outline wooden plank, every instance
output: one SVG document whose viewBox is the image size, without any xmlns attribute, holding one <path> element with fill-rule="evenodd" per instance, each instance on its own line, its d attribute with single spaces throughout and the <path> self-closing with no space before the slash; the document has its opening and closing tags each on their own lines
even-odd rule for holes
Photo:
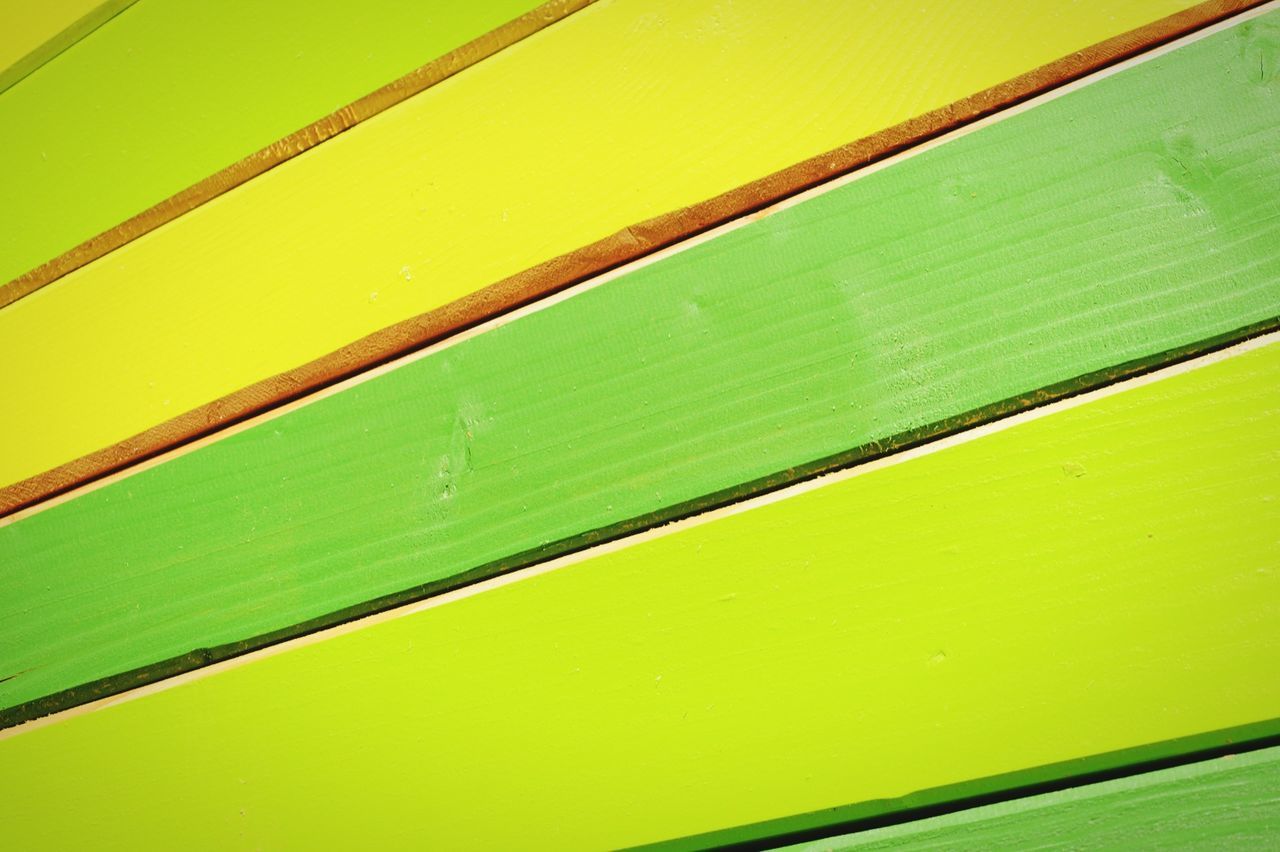
<svg viewBox="0 0 1280 852">
<path fill-rule="evenodd" d="M 1280 315 L 1280 130 L 1276 100 L 1247 76 L 1253 60 L 1230 29 L 894 165 L 180 457 L 0 528 L 0 678 L 0 705 L 10 707 L 59 692 L 54 704 L 26 707 L 23 717 L 242 651 L 271 633 L 311 629 L 310 619 L 340 619 L 433 592 L 907 443 L 1039 402 L 1162 360 L 1172 351 Z M 150 665 L 115 682 L 95 681 Z"/>
<path fill-rule="evenodd" d="M 284 32 L 273 32 L 270 24 L 253 39 L 238 37 L 212 55 L 177 55 L 168 45 L 188 42 L 211 43 L 198 17 L 162 16 L 112 33 L 129 45 L 123 65 L 129 73 L 119 74 L 122 58 L 118 52 L 74 57 L 79 64 L 62 75 L 77 77 L 47 96 L 44 102 L 72 101 L 98 86 L 104 68 L 131 79 L 135 93 L 155 95 L 156 79 L 185 80 L 183 73 L 194 59 L 205 64 L 190 92 L 161 92 L 182 104 L 174 107 L 162 96 L 163 111 L 148 102 L 149 111 L 169 117 L 153 134 L 148 122 L 93 113 L 108 128 L 107 140 L 132 145 L 121 150 L 101 145 L 97 137 L 78 143 L 88 154 L 49 163 L 43 137 L 38 131 L 23 153 L 42 149 L 36 184 L 33 189 L 78 193 L 72 199 L 84 213 L 77 219 L 55 216 L 36 239 L 71 239 L 74 226 L 97 221 L 114 223 L 0 286 L 1 308 L 177 218 L 571 14 L 594 0 L 549 0 L 531 9 L 525 0 L 500 0 L 496 3 L 430 9 L 401 2 L 400 14 L 377 16 L 364 39 L 348 36 L 369 30 L 370 18 L 351 19 L 355 9 L 329 3 L 315 17 L 311 6 L 299 9 L 276 3 L 271 11 L 315 18 L 322 32 L 278 19 L 272 25 L 288 24 Z M 149 189 L 160 200 L 121 220 L 83 202 L 83 189 L 128 167 L 135 147 L 151 153 L 164 143 L 177 141 L 184 151 L 192 148 L 185 110 L 203 106 L 202 122 L 213 105 L 229 111 L 213 132 L 215 152 L 236 154 L 237 158 L 214 171 L 201 171 L 197 165 L 214 162 L 202 151 L 179 163 L 171 161 L 125 191 L 108 184 L 104 200 L 119 213 L 142 204 Z M 225 90 L 228 80 L 256 68 L 266 78 L 283 69 L 288 77 L 317 60 L 325 61 L 324 71 L 287 90 L 268 87 L 268 93 L 287 102 L 266 114 L 233 102 L 241 90 Z M 405 57 L 383 55 L 385 44 L 361 45 L 372 36 L 395 45 L 407 37 L 407 55 L 442 44 L 453 47 L 426 62 L 347 103 L 320 101 L 307 85 L 321 87 L 320 95 L 350 92 L 353 83 L 364 79 L 385 80 L 385 60 Z M 300 107 L 317 107 L 304 115 L 320 117 L 279 137 L 267 137 L 260 131 L 284 126 L 281 119 L 298 114 Z M 527 11 L 477 36 L 469 31 L 509 6 Z M 359 63 L 364 73 L 332 77 L 346 59 Z M 42 101 L 31 95 L 22 105 L 36 122 L 44 116 L 33 107 Z M 235 4 L 217 7 L 217 15 L 236 15 Z M 218 65 L 228 60 L 242 59 L 230 74 Z M 180 175 L 201 175 L 189 186 L 176 182 Z M 41 194 L 32 204 L 42 211 L 50 199 Z M 419 26 L 429 27 L 432 39 L 420 39 Z M 293 51 L 289 44 L 301 39 L 306 50 Z M 408 13 L 411 27 L 396 29 Z M 336 40 L 342 48 L 323 53 Z M 145 66 L 141 71 L 128 67 L 136 61 Z M 19 252 L 30 249 L 26 242 L 16 245 Z M 365 55 L 349 56 L 352 46 Z M 455 45 L 454 38 L 475 35 Z M 248 146 L 269 139 L 263 148 Z M 379 27 L 395 31 L 391 39 Z M 257 55 L 239 57 L 247 49 Z M 271 97 L 257 99 L 271 105 Z M 173 195 L 155 194 L 176 189 Z"/>
<path fill-rule="evenodd" d="M 907 824 L 785 847 L 793 852 L 834 852 L 838 850 L 921 849 L 1045 849 L 1050 848 L 1257 849 L 1274 847 L 1280 836 L 1280 748 L 1240 754 L 983 807 Z"/>
<path fill-rule="evenodd" d="M 0 85 L 1 94 L 132 4 L 135 0 L 46 0 L 40 3 L 10 3 L 0 10 Z"/>
<path fill-rule="evenodd" d="M 715 0 L 647 0 L 588 9 L 355 128 L 0 311 L 0 362 L 27 365 L 2 387 L 12 415 L 0 421 L 0 445 L 24 448 L 0 459 L 0 482 L 11 484 L 87 455 L 251 386 L 249 395 L 199 412 L 143 449 L 153 451 L 317 381 L 270 380 L 392 326 L 392 337 L 358 345 L 317 370 L 352 369 L 558 286 L 565 263 L 492 291 L 476 291 L 601 239 L 594 261 L 647 244 L 646 228 L 627 229 L 937 108 L 940 123 L 991 105 L 988 99 L 951 110 L 951 102 L 1188 5 L 1182 0 L 1058 3 L 1047 8 L 1004 0 L 961 8 L 946 0 L 901 5 L 830 0 L 796 6 L 756 0 L 724 6 Z M 38 242 L 35 231 L 67 213 L 63 204 L 40 216 L 0 220 L 0 238 L 25 247 Z M 23 168 L 38 163 L 39 150 L 0 158 Z M 903 142 L 896 130 L 878 141 L 877 155 Z M 1132 38 L 1121 36 L 1114 50 L 1133 50 Z M 929 45 L 926 50 L 899 51 L 902 43 Z"/>
<path fill-rule="evenodd" d="M 148 0 L 100 28 L 36 76 L 0 96 L 0 183 L 6 187 L 6 203 L 0 211 L 0 282 L 13 279 L 356 100 L 535 8 L 538 0 L 484 0 L 465 4 L 384 0 L 368 4 L 287 0 L 265 4 L 242 0 L 193 5 L 179 0 Z M 478 58 L 473 54 L 452 57 L 455 70 Z"/>
<path fill-rule="evenodd" d="M 238 660 L 141 694 L 0 734 L 0 817 L 10 843 L 29 848 L 166 846 L 179 837 L 192 848 L 366 845 L 444 848 L 615 848 L 852 803 L 882 813 L 1032 770 L 1079 773 L 1122 761 L 1134 746 L 1167 756 L 1187 746 L 1183 736 L 1222 745 L 1247 726 L 1280 734 L 1280 632 L 1280 465 L 1280 343 L 1271 343 L 1047 408 L 885 464 L 872 465 L 585 553 L 489 587 Z"/>
</svg>

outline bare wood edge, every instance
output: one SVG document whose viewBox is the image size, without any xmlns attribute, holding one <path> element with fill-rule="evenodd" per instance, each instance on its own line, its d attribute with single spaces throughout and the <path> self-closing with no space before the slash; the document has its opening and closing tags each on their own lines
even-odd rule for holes
<svg viewBox="0 0 1280 852">
<path fill-rule="evenodd" d="M 809 159 L 705 201 L 635 224 L 603 239 L 523 271 L 441 307 L 377 331 L 320 358 L 248 386 L 110 446 L 0 489 L 0 519 L 289 403 L 535 301 L 809 190 L 1157 47 L 1275 0 L 1211 0 L 1099 43 L 956 102 Z"/>
<path fill-rule="evenodd" d="M 0 310 L 7 306 L 252 179 L 495 54 L 590 5 L 597 0 L 548 0 L 534 9 L 421 66 L 398 79 L 250 155 L 18 277 L 0 287 Z"/>
<path fill-rule="evenodd" d="M 7 68 L 0 70 L 0 95 L 114 18 L 134 4 L 138 0 L 106 0 L 19 59 Z M 0 299 L 3 293 L 0 289 Z"/>
</svg>

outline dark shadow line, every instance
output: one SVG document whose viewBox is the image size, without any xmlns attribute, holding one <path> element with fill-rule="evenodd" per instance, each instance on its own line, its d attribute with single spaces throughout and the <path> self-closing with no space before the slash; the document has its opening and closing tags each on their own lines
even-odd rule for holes
<svg viewBox="0 0 1280 852">
<path fill-rule="evenodd" d="M 0 730 L 253 652 L 289 640 L 299 638 L 573 553 L 760 496 L 834 472 L 890 456 L 1018 414 L 1187 361 L 1280 329 L 1280 315 L 1190 344 L 1069 379 L 920 427 L 676 504 L 508 556 L 443 579 L 422 584 L 244 640 L 205 648 L 50 694 L 0 711 Z"/>
<path fill-rule="evenodd" d="M 1280 718 L 1262 722 L 1003 774 L 927 790 L 895 800 L 880 800 L 819 811 L 635 847 L 653 852 L 684 852 L 688 850 L 766 850 L 900 825 L 979 808 L 1249 752 L 1280 746 Z M 811 821 L 809 828 L 785 828 L 786 824 Z M 844 813 L 880 810 L 864 816 L 844 817 Z M 968 793 L 964 790 L 988 787 L 986 792 Z M 923 804 L 911 804 L 919 800 L 934 800 Z M 1164 750 L 1159 756 L 1143 756 Z M 1023 781 L 1038 776 L 1043 780 Z"/>
</svg>

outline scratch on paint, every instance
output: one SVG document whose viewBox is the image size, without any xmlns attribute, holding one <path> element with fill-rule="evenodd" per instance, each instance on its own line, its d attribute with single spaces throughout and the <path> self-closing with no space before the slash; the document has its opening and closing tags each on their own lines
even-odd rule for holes
<svg viewBox="0 0 1280 852">
<path fill-rule="evenodd" d="M 0 677 L 0 683 L 5 683 L 31 671 L 33 671 L 34 667 L 19 671 L 4 677 Z"/>
</svg>

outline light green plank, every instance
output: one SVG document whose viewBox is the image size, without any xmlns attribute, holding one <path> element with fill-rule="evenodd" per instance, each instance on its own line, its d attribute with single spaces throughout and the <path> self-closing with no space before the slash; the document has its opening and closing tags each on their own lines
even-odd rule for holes
<svg viewBox="0 0 1280 852">
<path fill-rule="evenodd" d="M 1147 849 L 1228 850 L 1277 848 L 1280 844 L 1280 749 L 1272 748 L 1001 803 L 892 827 L 786 847 L 794 852 L 839 852 L 843 850 L 979 850 L 1002 849 L 1036 850 Z"/>
</svg>

